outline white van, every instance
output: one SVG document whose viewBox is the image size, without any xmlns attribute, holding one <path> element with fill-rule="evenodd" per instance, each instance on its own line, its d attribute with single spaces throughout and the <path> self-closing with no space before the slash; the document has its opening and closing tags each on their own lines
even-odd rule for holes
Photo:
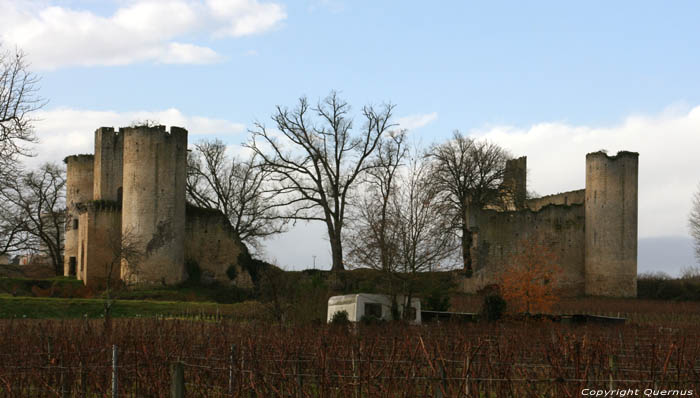
<svg viewBox="0 0 700 398">
<path fill-rule="evenodd" d="M 391 297 L 386 295 L 361 293 L 357 294 L 330 297 L 328 304 L 327 322 L 331 322 L 335 313 L 339 312 L 346 311 L 348 315 L 348 320 L 352 322 L 357 322 L 361 320 L 363 316 L 373 317 L 378 319 L 387 320 L 392 320 L 391 307 Z M 411 298 L 409 322 L 413 324 L 421 324 L 421 307 L 419 298 Z M 406 302 L 406 298 L 400 295 L 396 297 L 399 304 L 399 311 L 403 319 L 403 313 L 404 305 L 400 305 Z"/>
</svg>

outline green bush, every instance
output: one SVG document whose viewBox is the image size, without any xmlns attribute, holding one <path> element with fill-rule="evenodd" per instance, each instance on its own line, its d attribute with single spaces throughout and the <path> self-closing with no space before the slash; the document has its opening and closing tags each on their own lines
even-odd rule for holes
<svg viewBox="0 0 700 398">
<path fill-rule="evenodd" d="M 349 322 L 349 315 L 347 311 L 343 310 L 334 313 L 331 320 L 331 324 L 337 325 L 341 325 L 348 324 Z"/>
<path fill-rule="evenodd" d="M 485 296 L 484 299 L 481 313 L 483 318 L 489 321 L 495 321 L 501 319 L 506 309 L 506 302 L 499 294 L 493 293 Z"/>
<path fill-rule="evenodd" d="M 433 311 L 448 311 L 450 307 L 450 298 L 449 291 L 441 288 L 436 288 L 429 291 L 427 296 L 425 300 L 425 309 Z"/>
</svg>

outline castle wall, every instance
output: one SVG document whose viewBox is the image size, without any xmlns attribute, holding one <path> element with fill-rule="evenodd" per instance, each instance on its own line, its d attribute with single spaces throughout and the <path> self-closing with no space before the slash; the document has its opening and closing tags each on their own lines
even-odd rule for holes
<svg viewBox="0 0 700 398">
<path fill-rule="evenodd" d="M 560 205 L 565 205 L 584 204 L 585 200 L 585 188 L 580 190 L 570 191 L 557 194 L 549 195 L 538 198 L 528 199 L 525 203 L 526 207 L 534 211 L 537 211 L 546 206 L 551 204 Z"/>
<path fill-rule="evenodd" d="M 92 200 L 93 196 L 93 183 L 94 159 L 93 155 L 74 155 L 64 159 L 67 168 L 66 181 L 66 213 L 64 247 L 64 275 L 68 276 L 73 273 L 77 274 L 78 240 L 79 218 L 79 214 L 75 206 L 78 203 Z M 74 266 L 70 267 L 72 261 Z"/>
<path fill-rule="evenodd" d="M 123 156 L 123 135 L 119 132 L 115 132 L 113 128 L 101 127 L 95 131 L 95 149 L 94 172 L 94 199 L 99 200 L 120 201 L 123 177 L 122 172 L 123 166 L 122 162 Z"/>
<path fill-rule="evenodd" d="M 187 149 L 187 130 L 172 126 L 170 133 L 166 132 L 164 126 L 152 127 L 123 128 L 119 131 L 123 134 L 124 145 L 123 154 L 123 190 L 122 233 L 130 235 L 145 243 L 145 255 L 139 266 L 138 274 L 131 273 L 125 264 L 122 268 L 122 277 L 129 277 L 128 282 L 143 283 L 159 283 L 174 284 L 183 281 L 186 277 L 184 263 L 186 153 Z"/>
<path fill-rule="evenodd" d="M 509 193 L 510 210 L 517 210 L 525 207 L 525 203 L 527 191 L 527 187 L 526 183 L 527 177 L 527 157 L 520 157 L 520 158 L 508 160 L 505 168 L 503 182 L 503 187 Z"/>
<path fill-rule="evenodd" d="M 79 272 L 79 277 L 87 286 L 104 286 L 108 275 L 110 275 L 110 267 L 112 267 L 111 276 L 113 281 L 118 280 L 120 276 L 121 265 L 119 262 L 112 264 L 118 254 L 121 238 L 121 212 L 116 202 L 89 202 L 81 206 L 80 216 L 78 268 Z"/>
<path fill-rule="evenodd" d="M 507 271 L 513 260 L 513 256 L 522 251 L 522 244 L 540 244 L 548 248 L 556 258 L 556 262 L 561 269 L 557 285 L 565 295 L 581 295 L 584 291 L 585 244 L 584 246 L 585 227 L 584 207 L 580 205 L 567 206 L 549 205 L 536 212 L 528 210 L 509 212 L 500 212 L 489 210 L 481 211 L 478 217 L 481 226 L 477 235 L 477 273 L 484 274 L 486 283 L 495 283 L 500 274 Z"/>
<path fill-rule="evenodd" d="M 238 264 L 239 253 L 247 250 L 233 230 L 229 222 L 221 212 L 213 210 L 207 210 L 187 205 L 186 216 L 185 241 L 185 260 L 196 262 L 202 273 L 203 278 L 217 281 L 226 284 L 232 283 L 239 287 L 252 288 L 253 284 L 248 272 Z M 231 266 L 235 267 L 236 276 L 232 281 L 226 272 Z"/>
<path fill-rule="evenodd" d="M 591 295 L 636 297 L 637 253 L 637 219 L 638 153 L 620 152 L 615 156 L 611 157 L 601 151 L 586 155 L 586 195 L 585 202 L 586 234 L 585 238 L 586 248 L 585 274 L 586 278 L 586 294 Z"/>
</svg>

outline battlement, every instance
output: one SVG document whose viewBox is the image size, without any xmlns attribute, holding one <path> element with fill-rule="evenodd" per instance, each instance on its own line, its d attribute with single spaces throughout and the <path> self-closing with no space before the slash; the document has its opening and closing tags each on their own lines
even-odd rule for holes
<svg viewBox="0 0 700 398">
<path fill-rule="evenodd" d="M 526 200 L 526 207 L 532 210 L 539 210 L 549 205 L 580 205 L 584 203 L 585 199 L 585 189 L 578 190 L 558 193 L 530 199 Z"/>
<path fill-rule="evenodd" d="M 187 139 L 187 130 L 181 127 L 171 126 L 169 130 L 163 125 L 151 126 L 147 126 L 122 127 L 119 130 L 119 134 L 126 135 L 126 134 L 137 135 L 149 135 L 155 137 L 161 137 L 166 139 L 170 138 L 174 138 L 177 140 Z"/>
<path fill-rule="evenodd" d="M 605 150 L 600 150 L 600 151 L 589 153 L 586 156 L 587 160 L 590 157 L 603 157 L 609 160 L 613 161 L 618 159 L 627 158 L 639 158 L 639 152 L 625 151 L 620 151 L 615 155 L 609 155 Z"/>
<path fill-rule="evenodd" d="M 94 155 L 92 154 L 78 154 L 76 155 L 72 155 L 68 156 L 63 159 L 64 164 L 67 164 L 75 162 L 76 163 L 88 163 L 92 164 L 94 161 Z"/>
</svg>

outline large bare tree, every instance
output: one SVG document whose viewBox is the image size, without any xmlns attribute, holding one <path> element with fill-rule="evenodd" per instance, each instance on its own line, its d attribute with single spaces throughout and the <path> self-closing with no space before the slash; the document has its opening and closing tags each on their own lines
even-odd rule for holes
<svg viewBox="0 0 700 398">
<path fill-rule="evenodd" d="M 392 155 L 380 157 L 387 161 L 381 161 L 368 178 L 366 199 L 360 207 L 352 224 L 349 255 L 356 265 L 381 270 L 387 275 L 392 295 L 403 293 L 406 298 L 403 304 L 407 306 L 415 291 L 419 273 L 452 268 L 456 259 L 454 255 L 457 244 L 451 225 L 452 220 L 444 210 L 442 195 L 433 183 L 432 166 L 416 147 L 407 154 L 402 140 L 391 142 L 386 149 Z M 407 164 L 401 163 L 405 155 Z"/>
<path fill-rule="evenodd" d="M 197 143 L 188 158 L 188 168 L 186 189 L 189 202 L 201 207 L 220 210 L 229 220 L 240 239 L 255 248 L 260 250 L 260 240 L 283 231 L 284 221 L 279 218 L 277 210 L 268 199 L 264 192 L 268 183 L 269 171 L 260 166 L 257 161 L 259 157 L 255 154 L 245 159 L 227 155 L 226 146 L 221 140 L 205 140 Z"/>
<path fill-rule="evenodd" d="M 399 253 L 397 266 L 402 272 L 414 274 L 420 272 L 442 270 L 449 268 L 451 263 L 450 259 L 455 248 L 454 234 L 450 231 L 451 219 L 445 214 L 440 192 L 433 182 L 432 169 L 424 157 L 417 154 L 412 154 L 406 175 L 402 179 L 401 186 L 392 200 L 394 226 L 398 231 L 395 235 L 398 239 Z"/>
<path fill-rule="evenodd" d="M 700 261 L 700 184 L 698 187 L 698 191 L 694 194 L 692 202 L 691 212 L 689 216 L 689 221 L 690 233 L 694 241 L 695 247 L 695 253 L 698 260 Z"/>
<path fill-rule="evenodd" d="M 293 220 L 321 221 L 326 224 L 332 255 L 332 271 L 344 270 L 342 237 L 346 211 L 351 191 L 359 177 L 373 166 L 369 159 L 378 146 L 383 135 L 393 127 L 391 119 L 394 106 L 388 103 L 377 109 L 369 105 L 362 108 L 363 123 L 356 134 L 348 103 L 341 99 L 334 91 L 328 96 L 315 106 L 310 105 L 305 97 L 300 98 L 297 106 L 291 110 L 278 105 L 272 117 L 277 130 L 270 130 L 261 123 L 256 123 L 248 147 L 260 156 L 264 168 L 271 173 L 270 179 L 275 184 L 271 191 L 279 201 L 275 205 L 289 210 L 282 217 Z"/>
<path fill-rule="evenodd" d="M 3 50 L 0 44 L 0 168 L 6 170 L 15 164 L 19 156 L 26 156 L 31 154 L 27 144 L 36 142 L 32 113 L 40 109 L 46 102 L 38 96 L 38 77 L 31 72 L 24 53 L 19 50 L 11 51 Z"/>
<path fill-rule="evenodd" d="M 479 141 L 463 135 L 460 131 L 455 131 L 451 140 L 442 144 L 433 146 L 429 155 L 433 160 L 434 169 L 432 174 L 435 187 L 444 194 L 444 200 L 453 218 L 452 227 L 459 232 L 464 270 L 469 276 L 473 272 L 471 250 L 473 237 L 474 219 L 476 212 L 488 205 L 500 203 L 503 195 L 507 195 L 502 186 L 507 160 L 511 157 L 508 152 L 496 144 L 486 141 Z"/>
<path fill-rule="evenodd" d="M 63 275 L 63 249 L 65 205 L 65 189 L 66 179 L 64 169 L 58 165 L 46 163 L 36 170 L 22 173 L 14 179 L 7 179 L 0 184 L 0 201 L 2 201 L 2 209 L 14 215 L 12 228 L 25 236 L 20 242 L 15 244 L 15 249 L 33 252 L 39 252 L 45 255 L 54 269 L 57 275 Z"/>
<path fill-rule="evenodd" d="M 397 254 L 397 239 L 395 235 L 398 231 L 394 227 L 393 211 L 394 200 L 399 188 L 400 170 L 407 154 L 406 135 L 405 131 L 389 132 L 380 142 L 373 159 L 374 167 L 368 171 L 362 182 L 365 188 L 357 201 L 357 205 L 352 207 L 352 220 L 350 224 L 349 255 L 357 266 L 366 267 L 389 272 L 394 272 Z"/>
</svg>

